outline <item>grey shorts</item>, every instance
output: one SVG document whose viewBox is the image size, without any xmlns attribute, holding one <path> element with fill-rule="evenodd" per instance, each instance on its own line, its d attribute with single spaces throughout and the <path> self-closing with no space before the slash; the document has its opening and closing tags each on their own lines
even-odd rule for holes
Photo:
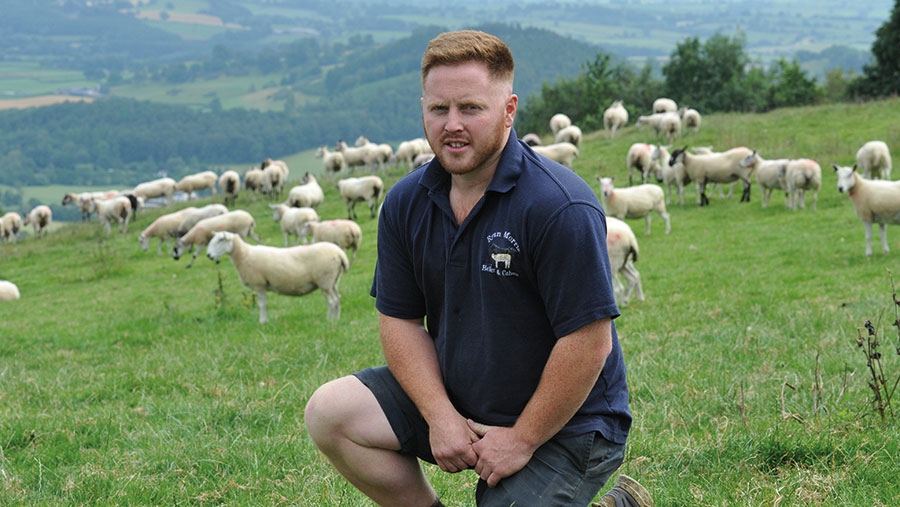
<svg viewBox="0 0 900 507">
<path fill-rule="evenodd" d="M 485 481 L 479 479 L 475 495 L 476 504 L 481 507 L 535 506 L 587 506 L 624 459 L 625 445 L 608 441 L 596 431 L 579 435 L 553 438 L 538 448 L 527 465 L 517 473 L 501 480 L 495 488 L 489 488 Z M 430 448 L 428 425 L 387 367 L 377 367 L 354 373 L 357 378 L 373 392 L 401 445 L 401 454 L 413 455 L 434 465 L 435 461 Z"/>
</svg>

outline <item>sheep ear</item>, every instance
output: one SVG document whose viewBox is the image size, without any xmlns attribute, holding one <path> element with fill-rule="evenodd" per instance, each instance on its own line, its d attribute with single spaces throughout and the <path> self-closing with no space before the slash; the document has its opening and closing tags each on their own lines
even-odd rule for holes
<svg viewBox="0 0 900 507">
<path fill-rule="evenodd" d="M 834 163 L 832 163 L 832 166 L 835 172 L 839 171 L 838 170 L 838 166 Z"/>
<path fill-rule="evenodd" d="M 857 164 L 854 164 L 852 170 L 854 172 L 858 171 L 857 170 Z"/>
</svg>

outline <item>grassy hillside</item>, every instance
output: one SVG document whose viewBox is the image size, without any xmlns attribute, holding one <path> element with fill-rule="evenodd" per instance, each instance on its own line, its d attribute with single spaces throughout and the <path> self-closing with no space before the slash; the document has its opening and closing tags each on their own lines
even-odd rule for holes
<svg viewBox="0 0 900 507">
<path fill-rule="evenodd" d="M 218 265 L 200 257 L 189 271 L 185 261 L 140 251 L 135 236 L 162 211 L 143 211 L 126 234 L 103 237 L 96 223 L 65 226 L 47 238 L 0 245 L 0 278 L 17 282 L 23 299 L 0 305 L 0 496 L 9 504 L 128 504 L 197 503 L 324 505 L 369 505 L 317 453 L 304 429 L 303 406 L 318 384 L 361 368 L 382 363 L 373 301 L 368 295 L 375 258 L 375 221 L 362 215 L 363 247 L 341 283 L 342 315 L 338 323 L 325 322 L 325 299 L 317 292 L 301 298 L 270 296 L 268 325 L 257 325 L 258 310 L 227 259 Z M 900 267 L 900 231 L 889 227 L 890 253 L 864 257 L 863 229 L 845 195 L 837 194 L 831 163 L 849 164 L 861 142 L 877 138 L 900 147 L 900 99 L 877 103 L 780 110 L 762 115 L 716 115 L 705 117 L 702 131 L 683 140 L 691 145 L 752 146 L 768 158 L 809 156 L 822 164 L 824 179 L 816 210 L 788 212 L 779 197 L 762 210 L 756 186 L 750 204 L 712 197 L 708 209 L 691 204 L 670 206 L 672 233 L 665 236 L 660 218 L 654 216 L 652 234 L 645 235 L 643 220 L 629 220 L 642 247 L 637 265 L 647 299 L 625 307 L 616 322 L 626 359 L 635 419 L 623 472 L 637 478 L 651 491 L 658 505 L 898 505 L 900 501 L 895 462 L 900 450 L 897 419 L 882 422 L 868 404 L 866 359 L 855 344 L 858 328 L 870 318 L 880 331 L 888 384 L 900 374 L 889 271 Z M 628 128 L 614 141 L 597 132 L 588 135 L 574 169 L 596 189 L 599 173 L 627 182 L 623 159 L 630 143 L 651 140 L 651 131 Z M 426 467 L 446 505 L 471 505 L 476 477 L 471 471 L 449 476 L 430 466 Z M 281 235 L 265 203 L 243 195 L 237 205 L 253 213 L 265 243 L 280 245 Z M 322 182 L 327 199 L 319 211 L 323 218 L 342 218 L 346 212 L 331 183 Z M 386 175 L 390 186 L 403 172 L 395 168 Z"/>
</svg>

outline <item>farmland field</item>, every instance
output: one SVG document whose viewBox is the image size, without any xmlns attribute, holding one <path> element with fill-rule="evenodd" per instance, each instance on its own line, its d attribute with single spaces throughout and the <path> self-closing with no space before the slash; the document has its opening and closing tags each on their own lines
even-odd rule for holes
<svg viewBox="0 0 900 507">
<path fill-rule="evenodd" d="M 865 258 L 863 230 L 846 195 L 838 194 L 831 163 L 852 164 L 857 147 L 874 138 L 900 148 L 900 98 L 887 101 L 778 110 L 763 114 L 726 114 L 705 116 L 701 132 L 686 135 L 679 144 L 754 147 L 766 158 L 811 157 L 823 167 L 823 184 L 816 208 L 789 212 L 778 194 L 764 210 L 755 184 L 750 204 L 711 195 L 709 208 L 695 206 L 693 189 L 686 190 L 687 205 L 671 204 L 672 232 L 664 235 L 662 219 L 654 215 L 651 235 L 645 234 L 643 219 L 628 220 L 641 245 L 637 264 L 647 299 L 624 306 L 616 324 L 627 363 L 634 421 L 623 471 L 642 482 L 660 505 L 899 505 L 896 457 L 900 455 L 896 409 L 883 421 L 871 407 L 866 358 L 856 346 L 857 330 L 870 318 L 879 332 L 886 375 L 891 385 L 900 373 L 890 273 L 900 282 L 900 229 L 888 227 L 890 253 L 881 253 L 876 233 L 874 256 Z M 376 222 L 358 206 L 364 244 L 341 283 L 342 311 L 339 323 L 325 322 L 325 300 L 318 291 L 301 298 L 269 296 L 269 323 L 259 326 L 257 307 L 227 259 L 217 265 L 201 256 L 189 271 L 185 261 L 156 255 L 156 240 L 147 253 L 140 250 L 135 236 L 163 211 L 143 210 L 126 234 L 101 235 L 98 223 L 66 225 L 40 241 L 28 236 L 16 244 L 0 244 L 0 278 L 17 282 L 23 299 L 0 305 L 0 504 L 164 504 L 207 503 L 328 506 L 370 505 L 332 469 L 311 443 L 304 427 L 303 406 L 318 385 L 366 366 L 382 364 L 373 299 L 368 296 L 374 266 Z M 627 184 L 624 157 L 630 143 L 652 141 L 652 131 L 628 127 L 613 141 L 600 132 L 587 134 L 574 170 L 598 191 L 597 175 L 613 175 L 618 186 Z M 446 505 L 473 505 L 474 472 L 447 475 L 428 465 L 427 472 Z M 242 195 L 236 206 L 252 212 L 264 242 L 279 246 L 282 236 L 264 200 Z M 318 213 L 324 218 L 342 218 L 347 213 L 331 181 L 322 177 L 326 198 Z M 318 161 L 306 154 L 288 160 L 297 179 L 300 166 Z M 384 176 L 389 187 L 404 171 L 395 167 Z"/>
</svg>

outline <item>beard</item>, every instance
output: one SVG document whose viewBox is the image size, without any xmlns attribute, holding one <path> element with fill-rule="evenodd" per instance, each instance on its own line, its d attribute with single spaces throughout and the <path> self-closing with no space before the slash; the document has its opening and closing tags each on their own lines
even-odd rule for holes
<svg viewBox="0 0 900 507">
<path fill-rule="evenodd" d="M 461 175 L 495 167 L 507 142 L 510 129 L 505 127 L 504 119 L 501 115 L 493 124 L 486 128 L 476 138 L 467 130 L 461 134 L 455 134 L 441 133 L 437 139 L 432 139 L 426 130 L 426 137 L 434 152 L 436 157 L 445 171 L 453 175 Z M 455 153 L 446 143 L 451 140 L 458 141 L 464 141 L 469 144 L 462 153 Z"/>
</svg>

